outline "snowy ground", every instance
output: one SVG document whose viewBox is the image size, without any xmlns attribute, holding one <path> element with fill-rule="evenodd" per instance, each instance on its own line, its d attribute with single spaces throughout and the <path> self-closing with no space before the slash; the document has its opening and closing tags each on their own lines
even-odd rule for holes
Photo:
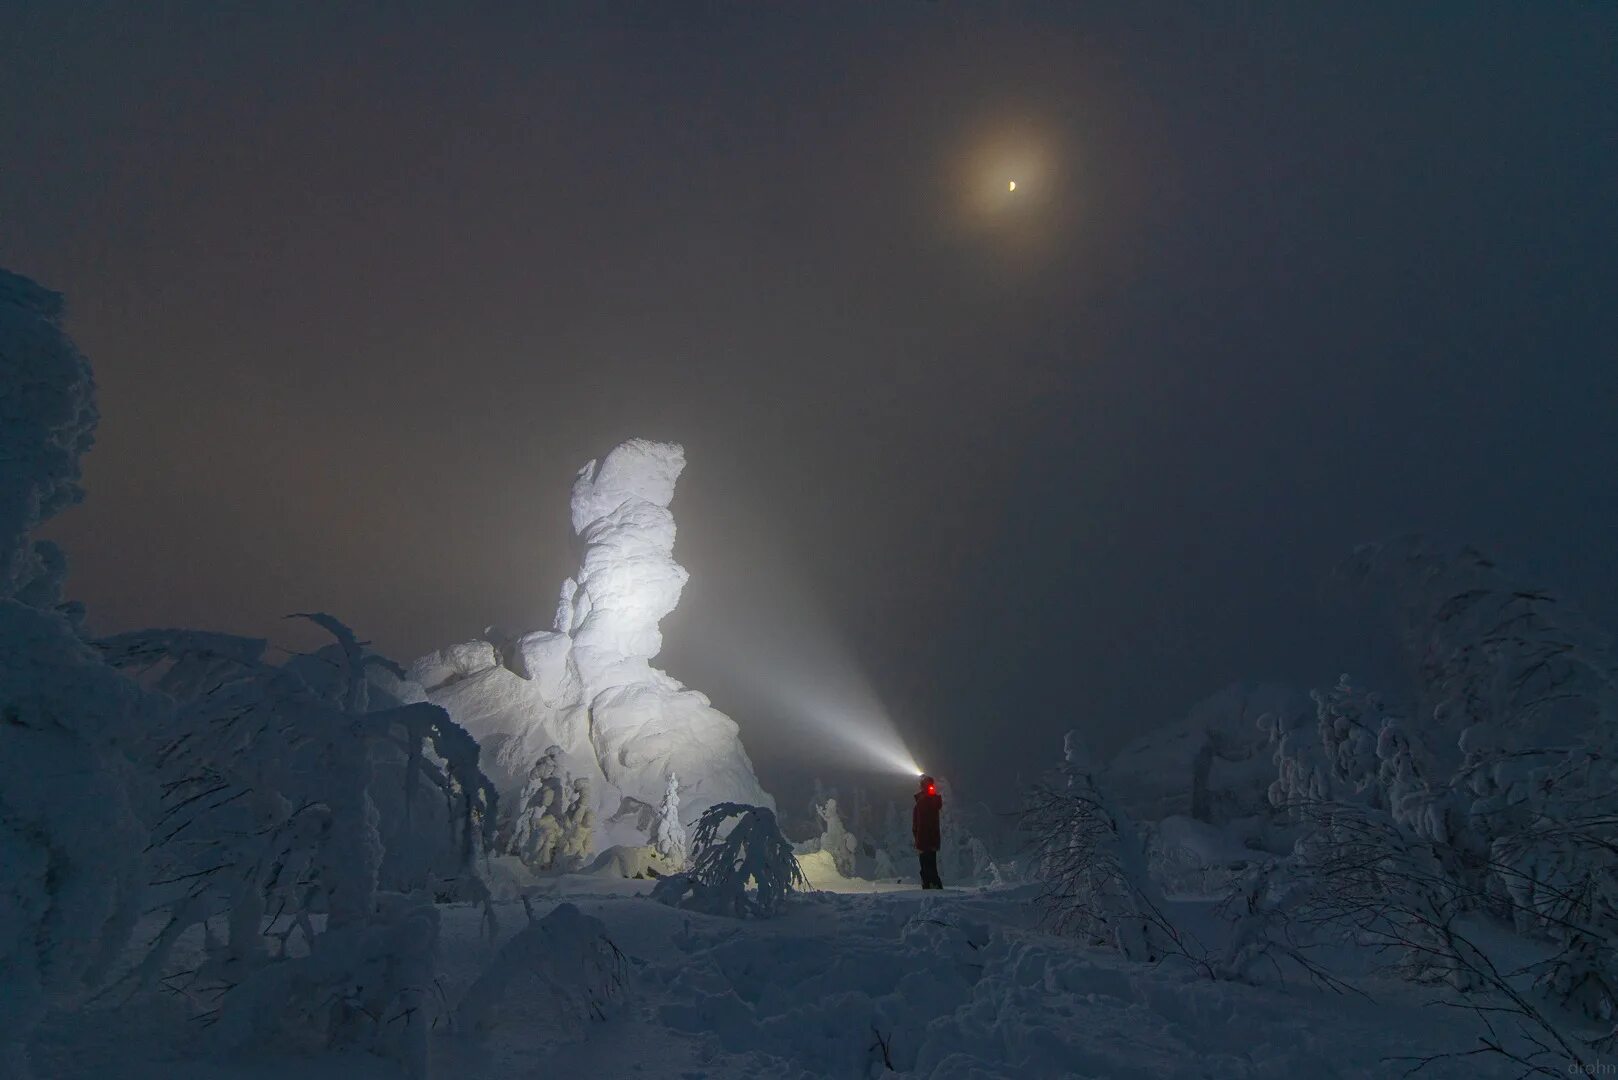
<svg viewBox="0 0 1618 1080">
<path fill-rule="evenodd" d="M 1303 987 L 1259 988 L 1209 982 L 1182 964 L 1137 965 L 1038 931 L 1027 889 L 920 891 L 902 887 L 828 881 L 849 891 L 811 893 L 779 919 L 747 923 L 684 913 L 644 899 L 650 883 L 585 877 L 559 878 L 538 913 L 564 898 L 602 920 L 630 963 L 630 988 L 605 1021 L 560 1021 L 539 987 L 519 987 L 485 1038 L 439 1035 L 432 1046 L 434 1076 L 468 1080 L 545 1076 L 706 1078 L 886 1076 L 878 1032 L 896 1074 L 936 1078 L 1085 1077 L 1111 1078 L 1382 1077 L 1405 1071 L 1389 1058 L 1468 1046 L 1475 1031 L 1469 1018 L 1450 1009 L 1423 1008 L 1420 993 L 1392 985 L 1373 986 L 1374 1002 Z M 42 1078 L 152 1080 L 368 1080 L 399 1075 L 376 1057 L 304 1054 L 289 1046 L 226 1063 L 199 1057 L 178 1002 L 149 998 L 50 1019 L 35 1046 L 35 1065 Z M 450 1002 L 469 984 L 491 953 L 477 907 L 444 906 L 441 988 Z M 1480 1058 L 1425 1068 L 1423 1077 L 1513 1075 Z M 526 922 L 520 903 L 497 904 L 502 941 Z"/>
</svg>

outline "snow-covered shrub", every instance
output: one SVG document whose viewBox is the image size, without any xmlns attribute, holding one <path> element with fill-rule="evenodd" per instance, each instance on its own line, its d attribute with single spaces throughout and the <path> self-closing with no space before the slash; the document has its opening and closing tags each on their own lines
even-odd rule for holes
<svg viewBox="0 0 1618 1080">
<path fill-rule="evenodd" d="M 1188 955 L 1188 941 L 1167 917 L 1163 898 L 1148 870 L 1146 853 L 1131 821 L 1099 787 L 1094 769 L 1077 733 L 1070 732 L 1064 742 L 1065 760 L 1056 782 L 1035 785 L 1022 816 L 1033 847 L 1034 872 L 1043 886 L 1040 901 L 1048 924 L 1057 932 L 1078 935 L 1093 944 L 1109 944 L 1132 959 L 1156 961 L 1170 954 Z"/>
<path fill-rule="evenodd" d="M 176 705 L 165 721 L 143 729 L 136 756 L 161 780 L 163 795 L 153 826 L 154 888 L 166 921 L 142 958 L 139 974 L 149 981 L 164 974 L 176 938 L 191 926 L 203 926 L 208 940 L 202 964 L 182 984 L 225 1047 L 283 1032 L 328 1044 L 366 1047 L 398 1057 L 416 1074 L 426 1067 L 421 994 L 436 940 L 435 892 L 487 897 L 471 867 L 492 835 L 496 796 L 478 767 L 478 746 L 441 708 L 424 702 L 371 709 L 366 671 L 388 663 L 370 654 L 339 621 L 321 614 L 311 618 L 335 634 L 339 680 L 312 685 L 296 667 L 266 665 L 261 641 L 185 631 L 141 631 L 98 642 L 105 657 L 170 696 Z M 384 882 L 389 859 L 400 875 L 414 867 L 418 878 Z M 449 882 L 436 878 L 446 849 L 454 853 Z"/>
<path fill-rule="evenodd" d="M 1308 965 L 1302 954 L 1311 943 L 1334 938 L 1372 949 L 1403 977 L 1459 993 L 1461 1002 L 1489 1022 L 1491 1034 L 1480 1049 L 1453 1053 L 1488 1053 L 1512 1061 L 1527 1074 L 1547 1072 L 1555 1062 L 1588 1075 L 1593 1069 L 1591 1049 L 1608 1050 L 1610 1037 L 1593 1037 L 1528 990 L 1518 975 L 1537 971 L 1539 988 L 1555 990 L 1562 1004 L 1610 999 L 1613 968 L 1596 943 L 1611 941 L 1611 930 L 1577 926 L 1556 958 L 1524 970 L 1517 967 L 1516 950 L 1502 949 L 1486 924 L 1492 898 L 1471 888 L 1474 876 L 1453 871 L 1454 848 L 1414 833 L 1385 810 L 1364 805 L 1321 803 L 1296 808 L 1310 826 L 1281 870 L 1292 878 L 1289 896 L 1262 912 L 1262 934 L 1249 935 L 1250 957 L 1288 953 Z M 1611 1027 L 1610 1004 L 1591 1012 Z M 1564 972 L 1578 973 L 1564 985 L 1544 985 Z M 1304 943 L 1305 948 L 1293 951 L 1282 944 Z M 1499 868 L 1485 865 L 1482 879 Z"/>
<path fill-rule="evenodd" d="M 91 443 L 96 416 L 90 367 L 61 329 L 62 298 L 25 279 L 0 270 L 0 1018 L 0 1078 L 28 1076 L 26 1043 L 47 1007 L 71 1003 L 98 987 L 128 940 L 145 895 L 148 810 L 156 794 L 126 753 L 131 734 L 162 720 L 167 706 L 102 663 L 76 633 L 77 611 L 60 602 L 65 560 L 56 545 L 32 537 L 40 523 L 81 499 L 79 458 Z"/>
<path fill-rule="evenodd" d="M 794 891 L 802 890 L 807 885 L 789 842 L 780 829 L 770 808 L 721 802 L 707 809 L 697 822 L 689 871 L 662 879 L 652 892 L 653 900 L 710 914 L 737 917 L 767 917 L 778 913 Z"/>
<path fill-rule="evenodd" d="M 1249 868 L 1229 891 L 1218 910 L 1231 924 L 1223 950 L 1209 961 L 1217 978 L 1248 982 L 1264 982 L 1273 976 L 1285 981 L 1294 969 L 1319 983 L 1336 989 L 1343 984 L 1311 955 L 1322 944 L 1296 912 L 1310 897 L 1311 884 L 1286 861 L 1263 862 Z"/>
<path fill-rule="evenodd" d="M 297 955 L 284 952 L 271 961 L 248 964 L 217 948 L 194 974 L 196 984 L 219 980 L 229 984 L 207 1016 L 215 1045 L 224 1048 L 245 1047 L 291 1036 L 296 1045 L 357 1047 L 397 1060 L 412 1080 L 427 1076 L 427 1036 L 432 1020 L 429 1011 L 440 922 L 436 907 L 424 896 L 377 892 L 364 918 L 338 922 L 333 916 L 325 929 L 309 937 L 307 952 Z"/>
<path fill-rule="evenodd" d="M 812 827 L 818 831 L 812 837 L 794 844 L 794 852 L 799 857 L 807 875 L 816 881 L 838 878 L 874 880 L 891 879 L 897 874 L 898 861 L 890 851 L 891 841 L 885 843 L 880 835 L 874 840 L 855 830 L 843 817 L 843 806 L 836 797 L 828 796 L 821 802 L 811 804 Z M 875 828 L 879 828 L 866 800 L 857 788 L 851 805 L 864 808 L 858 812 Z M 906 865 L 915 866 L 915 855 L 906 831 L 905 836 L 906 849 L 899 854 Z M 890 816 L 898 818 L 896 803 Z"/>
<path fill-rule="evenodd" d="M 552 1017 L 564 1028 L 589 1019 L 604 1019 L 606 1006 L 627 986 L 626 959 L 608 937 L 602 921 L 584 914 L 572 904 L 562 903 L 542 919 L 535 919 L 529 900 L 523 899 L 529 922 L 502 949 L 461 997 L 454 1014 L 454 1027 L 462 1033 L 484 1033 L 497 1022 L 500 1005 L 513 996 L 514 984 L 524 981 L 537 982 L 548 998 Z"/>
<path fill-rule="evenodd" d="M 1618 736 L 1611 723 L 1618 708 L 1618 692 L 1607 638 L 1551 593 L 1510 580 L 1488 559 L 1469 547 L 1451 551 L 1416 540 L 1360 548 L 1344 571 L 1363 583 L 1387 582 L 1392 586 L 1401 612 L 1405 645 L 1416 669 L 1417 708 L 1432 747 L 1448 754 L 1447 765 L 1463 753 L 1462 734 L 1473 728 L 1473 742 L 1484 755 L 1526 747 L 1577 744 L 1613 748 Z M 1478 724 L 1494 729 L 1479 740 Z"/>
</svg>

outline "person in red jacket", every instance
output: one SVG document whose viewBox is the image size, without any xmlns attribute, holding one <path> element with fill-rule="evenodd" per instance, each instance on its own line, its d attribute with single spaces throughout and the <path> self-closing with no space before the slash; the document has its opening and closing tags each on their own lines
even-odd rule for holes
<svg viewBox="0 0 1618 1080">
<path fill-rule="evenodd" d="M 923 889 L 942 889 L 943 885 L 938 875 L 937 862 L 937 853 L 941 845 L 940 817 L 942 805 L 942 798 L 932 777 L 924 775 L 920 778 L 920 788 L 916 794 L 912 820 L 914 844 L 919 855 L 921 881 Z"/>
</svg>

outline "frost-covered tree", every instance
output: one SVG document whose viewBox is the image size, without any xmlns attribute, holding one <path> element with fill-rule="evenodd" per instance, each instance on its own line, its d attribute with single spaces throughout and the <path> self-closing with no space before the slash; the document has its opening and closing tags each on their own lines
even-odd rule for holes
<svg viewBox="0 0 1618 1080">
<path fill-rule="evenodd" d="M 560 761 L 561 747 L 552 744 L 531 766 L 511 820 L 502 831 L 506 834 L 503 849 L 515 854 L 532 870 L 548 870 L 553 866 L 562 835 L 562 818 L 566 810 L 565 776 Z"/>
<path fill-rule="evenodd" d="M 710 914 L 737 917 L 767 917 L 778 913 L 792 893 L 807 886 L 788 839 L 783 835 L 770 808 L 722 802 L 707 809 L 697 822 L 689 871 L 662 879 L 652 890 L 653 900 Z"/>
<path fill-rule="evenodd" d="M 1312 693 L 1317 708 L 1314 716 L 1268 712 L 1257 721 L 1268 735 L 1278 775 L 1269 789 L 1269 799 L 1274 806 L 1331 801 L 1385 807 L 1389 795 L 1383 788 L 1388 773 L 1377 754 L 1384 727 L 1392 723 L 1379 698 L 1356 685 L 1344 674 L 1332 689 Z"/>
<path fill-rule="evenodd" d="M 76 633 L 77 611 L 60 601 L 66 559 L 55 545 L 32 536 L 39 524 L 80 500 L 80 457 L 91 443 L 96 416 L 90 367 L 61 329 L 62 297 L 20 277 L 0 270 L 0 767 L 0 1046 L 0 1077 L 10 1080 L 29 1075 L 26 1042 L 48 1006 L 74 1003 L 105 979 L 128 939 L 145 896 L 149 810 L 157 792 L 137 770 L 127 751 L 131 734 L 165 719 L 166 703 L 142 691 L 101 662 Z"/>
<path fill-rule="evenodd" d="M 971 803 L 957 797 L 948 778 L 941 776 L 935 779 L 939 790 L 944 799 L 941 817 L 941 845 L 937 858 L 941 875 L 946 881 L 965 884 L 992 884 L 1000 881 L 1000 870 L 983 839 L 992 823 L 992 814 L 986 806 Z"/>
<path fill-rule="evenodd" d="M 1618 848 L 1618 678 L 1608 638 L 1547 590 L 1512 581 L 1491 561 L 1468 547 L 1453 552 L 1414 539 L 1357 551 L 1348 571 L 1361 582 L 1385 581 L 1393 585 L 1416 684 L 1415 720 L 1407 729 L 1390 725 L 1378 750 L 1382 799 L 1400 826 L 1437 847 L 1463 895 L 1487 897 L 1494 913 L 1509 912 L 1518 929 L 1546 936 L 1564 948 L 1542 971 L 1541 988 L 1610 1025 L 1618 1016 L 1618 966 L 1607 943 L 1618 914 L 1613 902 Z"/>
<path fill-rule="evenodd" d="M 1483 724 L 1495 729 L 1489 749 L 1577 744 L 1611 749 L 1618 741 L 1613 725 L 1618 696 L 1608 639 L 1551 592 L 1511 580 L 1489 559 L 1469 547 L 1451 551 L 1415 538 L 1359 548 L 1343 573 L 1364 585 L 1387 584 L 1394 594 L 1417 688 L 1417 709 L 1434 748 L 1456 756 L 1463 732 Z"/>
<path fill-rule="evenodd" d="M 30 536 L 37 524 L 78 499 L 78 457 L 89 444 L 95 417 L 88 366 L 59 330 L 60 297 L 0 272 L 0 567 L 0 908 L 0 1078 L 26 1074 L 26 1040 L 47 1006 L 68 1005 L 107 982 L 133 955 L 132 981 L 156 980 L 196 1002 L 218 1045 L 235 1046 L 296 1031 L 393 1055 L 413 1077 L 423 1075 L 437 924 L 434 894 L 487 895 L 470 870 L 494 823 L 494 793 L 478 767 L 478 745 L 437 706 L 390 699 L 375 680 L 403 676 L 337 620 L 320 613 L 302 615 L 333 633 L 333 646 L 278 667 L 265 662 L 263 641 L 184 630 L 142 631 L 91 644 L 81 638 L 76 607 L 61 604 L 62 554 Z M 171 971 L 175 943 L 192 927 L 202 930 L 201 961 L 190 971 Z M 158 916 L 154 936 L 127 949 L 141 911 Z"/>
<path fill-rule="evenodd" d="M 896 801 L 890 801 L 885 807 L 882 832 L 883 845 L 889 857 L 890 865 L 896 873 L 904 873 L 913 875 L 917 873 L 916 857 L 909 813 Z"/>
<path fill-rule="evenodd" d="M 134 632 L 97 643 L 109 662 L 132 673 L 175 703 L 166 720 L 141 730 L 134 754 L 161 782 L 162 798 L 153 818 L 151 853 L 162 924 L 135 973 L 147 981 L 163 976 L 198 1007 L 218 1045 L 233 1048 L 296 1030 L 337 1046 L 360 1046 L 398 1059 L 413 1076 L 425 1071 L 427 1003 L 438 926 L 432 899 L 445 885 L 434 877 L 449 850 L 460 895 L 488 896 L 472 872 L 473 860 L 491 838 L 496 807 L 493 789 L 478 767 L 478 745 L 437 706 L 420 703 L 372 708 L 367 672 L 386 666 L 334 618 L 310 616 L 336 636 L 334 682 L 311 685 L 297 665 L 273 666 L 262 660 L 263 641 L 174 630 Z M 192 926 L 206 931 L 201 965 L 175 978 L 169 969 L 174 943 Z M 391 856 L 401 877 L 413 868 L 419 876 L 391 883 L 384 876 Z"/>
<path fill-rule="evenodd" d="M 679 816 L 679 783 L 677 774 L 671 770 L 668 775 L 664 795 L 654 822 L 651 837 L 652 846 L 669 870 L 678 871 L 685 867 L 688 854 L 688 842 L 687 831 Z"/>
<path fill-rule="evenodd" d="M 1035 786 L 1023 813 L 1023 823 L 1032 841 L 1035 874 L 1043 887 L 1039 899 L 1048 923 L 1057 932 L 1078 935 L 1093 944 L 1111 945 L 1133 960 L 1156 961 L 1171 953 L 1188 955 L 1187 940 L 1167 917 L 1164 900 L 1148 869 L 1146 853 L 1131 821 L 1101 789 L 1092 759 L 1077 732 L 1069 732 L 1064 742 L 1064 761 L 1057 780 Z"/>
<path fill-rule="evenodd" d="M 838 873 L 847 878 L 855 877 L 855 856 L 858 842 L 842 822 L 836 799 L 830 797 L 814 808 L 821 827 L 819 849 L 830 854 Z"/>
<path fill-rule="evenodd" d="M 557 852 L 557 864 L 564 869 L 576 869 L 585 864 L 592 848 L 595 813 L 593 807 L 590 782 L 587 777 L 573 778 L 568 806 L 561 819 L 561 832 Z"/>
<path fill-rule="evenodd" d="M 1475 550 L 1444 551 L 1415 540 L 1359 550 L 1347 570 L 1356 581 L 1392 583 L 1415 682 L 1410 710 L 1401 717 L 1345 678 L 1316 696 L 1316 720 L 1275 724 L 1269 733 L 1278 775 L 1270 799 L 1301 827 L 1298 845 L 1277 873 L 1289 882 L 1285 895 L 1250 896 L 1248 930 L 1258 914 L 1272 930 L 1246 936 L 1253 956 L 1280 926 L 1290 939 L 1334 934 L 1374 945 L 1400 974 L 1459 992 L 1513 1037 L 1486 1047 L 1531 1072 L 1555 1059 L 1586 1064 L 1589 1048 L 1618 1049 L 1618 961 L 1611 944 L 1618 927 L 1618 686 L 1606 639 L 1551 594 L 1511 581 Z M 1551 943 L 1551 956 L 1533 968 L 1534 990 L 1527 993 L 1488 935 L 1475 932 L 1478 920 L 1492 920 Z M 1560 1020 L 1562 1005 L 1600 1026 L 1577 1034 Z"/>
</svg>

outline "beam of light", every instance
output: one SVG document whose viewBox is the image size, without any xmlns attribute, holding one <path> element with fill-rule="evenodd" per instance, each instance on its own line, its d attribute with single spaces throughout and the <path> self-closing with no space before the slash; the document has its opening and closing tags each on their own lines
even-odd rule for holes
<svg viewBox="0 0 1618 1080">
<path fill-rule="evenodd" d="M 706 665 L 719 670 L 725 683 L 738 693 L 733 714 L 742 726 L 744 742 L 774 760 L 801 763 L 807 770 L 824 767 L 915 778 L 923 769 L 900 733 L 900 728 L 852 652 L 844 634 L 825 613 L 814 592 L 780 556 L 750 551 L 741 543 L 729 567 L 731 574 L 743 573 L 738 561 L 762 578 L 736 596 L 716 600 L 712 622 L 703 626 L 697 639 Z M 730 712 L 732 702 L 715 702 Z M 761 594 L 769 596 L 768 604 L 758 604 Z"/>
<path fill-rule="evenodd" d="M 795 627 L 796 647 L 772 653 L 762 650 L 740 655 L 733 649 L 730 656 L 739 663 L 731 674 L 774 714 L 778 728 L 785 725 L 790 731 L 773 731 L 773 742 L 786 744 L 802 757 L 861 771 L 913 777 L 924 772 L 899 732 L 898 726 L 859 667 L 836 637 L 809 633 L 801 623 Z"/>
<path fill-rule="evenodd" d="M 819 728 L 841 744 L 850 755 L 850 764 L 866 766 L 869 770 L 909 777 L 921 776 L 924 772 L 902 741 L 891 718 L 879 710 L 863 714 L 838 712 L 832 709 L 818 709 L 811 704 L 798 710 L 803 723 Z"/>
</svg>

